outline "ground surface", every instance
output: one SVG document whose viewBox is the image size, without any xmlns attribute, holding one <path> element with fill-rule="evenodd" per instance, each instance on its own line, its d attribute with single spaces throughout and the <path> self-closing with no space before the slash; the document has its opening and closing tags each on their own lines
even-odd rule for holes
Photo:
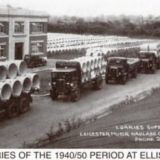
<svg viewBox="0 0 160 160">
<path fill-rule="evenodd" d="M 94 122 L 88 124 L 72 131 L 64 135 L 55 142 L 44 147 L 49 148 L 159 148 L 160 138 L 160 100 L 159 98 L 160 94 L 160 90 L 151 96 L 133 104 L 125 105 L 121 107 L 114 109 L 112 113 L 109 115 L 99 119 Z M 94 136 L 90 134 L 97 132 L 108 133 L 113 136 L 100 136 Z M 87 133 L 91 133 L 86 136 Z M 121 133 L 121 136 L 118 134 Z M 136 136 L 132 134 L 136 134 Z"/>
</svg>

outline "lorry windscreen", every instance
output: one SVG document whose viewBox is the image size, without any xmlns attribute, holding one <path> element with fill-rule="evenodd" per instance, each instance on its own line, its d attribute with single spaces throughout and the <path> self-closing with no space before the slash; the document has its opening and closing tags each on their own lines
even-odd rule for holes
<svg viewBox="0 0 160 160">
<path fill-rule="evenodd" d="M 109 61 L 109 65 L 119 65 L 123 64 L 123 60 L 118 59 L 114 59 Z"/>
<path fill-rule="evenodd" d="M 73 73 L 75 72 L 53 72 L 52 74 L 52 78 L 55 79 L 63 79 L 68 80 L 72 79 L 72 76 L 73 78 L 75 74 Z"/>
<path fill-rule="evenodd" d="M 141 58 L 148 58 L 153 57 L 153 54 L 151 52 L 150 54 L 146 53 L 142 53 L 138 56 Z"/>
</svg>

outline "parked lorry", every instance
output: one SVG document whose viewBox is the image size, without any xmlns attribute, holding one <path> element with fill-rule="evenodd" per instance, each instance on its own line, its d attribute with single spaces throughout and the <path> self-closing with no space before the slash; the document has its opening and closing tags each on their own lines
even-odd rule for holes
<svg viewBox="0 0 160 160">
<path fill-rule="evenodd" d="M 11 118 L 23 113 L 27 112 L 30 108 L 30 103 L 31 105 L 32 99 L 31 94 L 36 91 L 40 88 L 40 80 L 38 74 L 34 73 L 28 73 L 27 67 L 25 62 L 20 60 L 16 60 L 12 61 L 4 61 L 0 63 L 0 113 L 4 113 L 6 117 Z"/>
<path fill-rule="evenodd" d="M 139 64 L 139 59 L 135 58 L 118 57 L 109 57 L 107 61 L 108 61 L 107 67 L 106 78 L 106 83 L 113 82 L 123 84 L 125 84 L 129 78 L 135 78 L 137 77 L 137 73 Z"/>
<path fill-rule="evenodd" d="M 47 64 L 47 57 L 42 54 L 38 53 L 40 54 L 29 55 L 25 55 L 24 60 L 29 68 L 39 67 L 42 66 L 46 66 Z"/>
<path fill-rule="evenodd" d="M 100 71 L 100 68 L 97 67 L 99 66 L 94 64 L 96 63 L 92 63 L 92 65 L 89 65 L 89 63 L 82 63 L 84 64 L 88 64 L 88 66 L 84 67 L 81 62 L 81 60 L 84 58 L 79 58 L 80 61 L 76 60 L 68 61 L 62 61 L 56 62 L 56 69 L 53 69 L 51 73 L 51 87 L 50 94 L 52 99 L 54 100 L 61 96 L 64 97 L 66 97 L 72 101 L 77 101 L 80 99 L 81 91 L 85 88 L 92 88 L 96 90 L 97 90 L 101 89 L 103 82 L 104 78 L 105 70 L 101 71 L 103 70 Z M 90 57 L 88 57 L 88 59 L 95 59 Z M 101 66 L 102 67 L 101 69 L 105 67 L 103 66 L 104 67 Z M 85 61 L 89 62 L 88 60 Z"/>
<path fill-rule="evenodd" d="M 146 73 L 153 73 L 157 70 L 155 69 L 159 69 L 160 67 L 160 53 L 157 51 L 141 51 L 139 52 L 140 66 L 140 71 Z"/>
</svg>

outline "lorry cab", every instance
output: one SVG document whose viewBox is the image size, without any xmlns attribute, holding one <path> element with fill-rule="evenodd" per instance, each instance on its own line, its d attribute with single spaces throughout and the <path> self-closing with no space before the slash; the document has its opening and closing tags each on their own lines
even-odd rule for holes
<svg viewBox="0 0 160 160">
<path fill-rule="evenodd" d="M 158 56 L 156 51 L 140 51 L 139 54 L 140 64 L 140 68 L 141 72 L 146 72 L 144 73 L 149 72 L 154 73 L 156 69 L 159 65 L 159 63 Z"/>
<path fill-rule="evenodd" d="M 108 65 L 114 66 L 118 66 L 116 67 L 120 66 L 121 66 L 121 67 L 126 65 L 127 63 L 127 59 L 124 57 L 109 57 L 108 60 Z"/>
<path fill-rule="evenodd" d="M 127 63 L 127 59 L 124 57 L 109 57 L 108 59 L 108 63 L 106 77 L 106 83 L 108 83 L 110 81 L 114 81 L 118 82 L 117 81 L 121 83 L 125 83 L 127 80 L 127 72 L 126 74 L 128 66 Z"/>
<path fill-rule="evenodd" d="M 157 57 L 157 53 L 154 51 L 140 51 L 139 54 L 139 58 L 142 60 L 152 60 L 156 58 Z"/>
<path fill-rule="evenodd" d="M 57 69 L 53 69 L 51 73 L 51 88 L 50 93 L 51 97 L 53 100 L 58 98 L 58 96 L 63 96 L 71 95 L 71 97 L 70 97 L 73 101 L 77 101 L 78 100 L 80 95 L 79 86 L 79 79 L 77 71 L 75 68 L 55 68 Z"/>
</svg>

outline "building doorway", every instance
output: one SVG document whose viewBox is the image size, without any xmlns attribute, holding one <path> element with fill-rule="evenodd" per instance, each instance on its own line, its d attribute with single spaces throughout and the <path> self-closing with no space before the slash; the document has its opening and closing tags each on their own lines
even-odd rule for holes
<svg viewBox="0 0 160 160">
<path fill-rule="evenodd" d="M 23 57 L 23 43 L 15 43 L 15 59 L 17 60 L 21 60 Z"/>
</svg>

